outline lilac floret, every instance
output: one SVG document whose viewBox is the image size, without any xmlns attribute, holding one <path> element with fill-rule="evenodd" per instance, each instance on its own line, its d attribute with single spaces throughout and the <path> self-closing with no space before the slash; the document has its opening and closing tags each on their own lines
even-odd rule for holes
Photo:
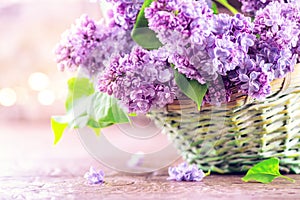
<svg viewBox="0 0 300 200">
<path fill-rule="evenodd" d="M 113 55 L 121 53 L 129 53 L 134 44 L 133 40 L 131 39 L 130 32 L 123 29 L 119 27 L 108 27 L 102 24 L 101 21 L 95 21 L 90 18 L 86 15 L 82 15 L 71 28 L 64 33 L 60 42 L 57 46 L 55 50 L 56 57 L 56 61 L 60 70 L 62 71 L 66 69 L 74 71 L 80 66 L 85 70 L 86 70 L 88 74 L 92 76 L 104 70 L 108 61 Z"/>
<path fill-rule="evenodd" d="M 299 0 L 239 0 L 242 4 L 242 5 L 241 9 L 243 13 L 247 13 L 253 16 L 255 16 L 257 11 L 261 9 L 263 9 L 268 5 L 273 2 L 277 2 L 282 4 L 285 3 L 293 3 L 295 5 L 299 4 Z"/>
<path fill-rule="evenodd" d="M 188 165 L 188 164 L 184 162 L 176 167 L 169 167 L 168 171 L 169 175 L 170 176 L 166 179 L 168 180 L 181 181 L 201 181 L 205 176 L 204 172 L 195 165 Z"/>
<path fill-rule="evenodd" d="M 284 77 L 287 73 L 293 71 L 295 65 L 299 56 L 297 50 L 297 44 L 299 44 L 300 28 L 299 24 L 300 20 L 299 7 L 298 7 L 291 3 L 282 3 L 274 2 L 265 7 L 265 9 L 258 11 L 254 23 L 255 26 L 254 33 L 259 34 L 260 38 L 253 49 L 251 50 L 253 54 L 253 58 L 255 57 L 256 61 L 260 66 L 263 61 L 264 64 L 262 69 L 272 77 L 272 79 L 276 78 L 280 78 Z M 268 66 L 266 69 L 264 66 Z"/>
<path fill-rule="evenodd" d="M 241 10 L 245 13 L 249 13 L 250 15 L 254 16 L 256 12 L 260 9 L 262 9 L 268 5 L 270 3 L 275 1 L 280 2 L 284 2 L 284 0 L 239 0 L 242 4 Z"/>
<path fill-rule="evenodd" d="M 142 7 L 144 0 L 105 0 L 108 2 L 112 4 L 112 8 L 108 13 L 110 17 L 111 21 L 109 22 L 111 27 L 117 26 L 122 28 L 126 30 L 131 30 L 133 27 L 140 9 Z"/>
<path fill-rule="evenodd" d="M 90 185 L 91 184 L 100 184 L 104 183 L 104 177 L 105 175 L 103 171 L 101 170 L 98 171 L 98 172 L 91 166 L 89 171 L 85 173 L 84 177 Z"/>
<path fill-rule="evenodd" d="M 57 46 L 55 50 L 56 56 L 56 61 L 58 64 L 59 69 L 63 71 L 65 68 L 69 69 L 74 70 L 80 65 L 84 63 L 91 53 L 98 46 L 100 41 L 107 36 L 102 32 L 101 27 L 98 27 L 97 23 L 86 15 L 82 15 L 71 28 L 64 33 L 60 42 Z"/>
<path fill-rule="evenodd" d="M 101 92 L 105 92 L 120 100 L 125 106 L 129 112 L 143 113 L 143 114 L 147 113 L 150 109 L 161 108 L 168 104 L 172 103 L 176 96 L 176 92 L 178 89 L 174 80 L 174 75 L 172 69 L 167 61 L 168 56 L 164 56 L 165 50 L 160 49 L 151 51 L 145 50 L 139 47 L 135 47 L 130 54 L 119 55 L 112 59 L 109 67 L 99 80 L 99 89 Z"/>
</svg>

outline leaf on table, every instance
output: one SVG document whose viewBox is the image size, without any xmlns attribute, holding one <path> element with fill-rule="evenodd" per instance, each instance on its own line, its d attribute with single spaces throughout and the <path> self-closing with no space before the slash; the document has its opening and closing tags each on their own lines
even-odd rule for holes
<svg viewBox="0 0 300 200">
<path fill-rule="evenodd" d="M 245 182 L 251 181 L 255 181 L 263 183 L 269 183 L 273 181 L 274 179 L 279 177 L 284 178 L 292 182 L 295 182 L 295 180 L 285 176 L 281 175 L 279 171 L 279 164 L 280 160 L 277 158 L 272 158 L 262 161 L 255 165 L 250 169 L 249 169 L 247 173 L 242 179 Z"/>
</svg>

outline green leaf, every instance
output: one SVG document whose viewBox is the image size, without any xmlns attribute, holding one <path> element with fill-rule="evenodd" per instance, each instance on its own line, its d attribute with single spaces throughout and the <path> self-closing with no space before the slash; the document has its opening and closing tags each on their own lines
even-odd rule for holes
<svg viewBox="0 0 300 200">
<path fill-rule="evenodd" d="M 110 100 L 111 96 L 107 95 L 108 94 L 97 92 L 99 93 L 94 94 L 92 97 L 90 105 L 88 108 L 87 112 L 89 116 L 96 121 L 98 121 L 102 118 L 107 116 L 109 112 L 110 106 Z"/>
<path fill-rule="evenodd" d="M 209 176 L 211 174 L 211 170 L 210 170 L 204 174 L 206 175 L 204 176 Z"/>
<path fill-rule="evenodd" d="M 65 117 L 58 116 L 54 116 L 52 117 L 51 118 L 51 127 L 54 133 L 54 144 L 57 144 L 58 142 L 61 138 L 64 132 L 68 125 L 68 119 Z"/>
<path fill-rule="evenodd" d="M 96 93 L 92 99 L 91 105 L 89 109 L 88 110 L 88 115 L 92 117 L 91 118 L 100 123 L 101 128 L 103 128 L 101 125 L 120 123 L 127 123 L 129 122 L 129 118 L 124 110 L 120 108 L 118 102 L 115 98 L 104 93 Z"/>
<path fill-rule="evenodd" d="M 273 181 L 274 179 L 279 177 L 284 178 L 292 182 L 295 182 L 295 180 L 285 176 L 281 175 L 279 171 L 279 162 L 280 162 L 278 158 L 272 158 L 262 161 L 255 165 L 250 169 L 249 169 L 247 173 L 242 179 L 245 182 L 251 181 L 255 181 L 263 183 L 269 183 Z"/>
<path fill-rule="evenodd" d="M 212 8 L 210 9 L 212 9 L 214 14 L 218 14 L 219 13 L 217 5 L 215 2 L 212 2 Z"/>
<path fill-rule="evenodd" d="M 52 117 L 51 121 L 52 127 L 55 137 L 55 144 L 60 140 L 62 136 L 64 131 L 67 127 L 75 129 L 76 128 L 82 128 L 88 126 L 92 128 L 98 136 L 101 129 L 112 125 L 118 123 L 125 123 L 129 122 L 129 118 L 122 108 L 120 108 L 117 100 L 113 97 L 106 94 L 95 91 L 93 83 L 89 79 L 85 78 L 71 78 L 68 82 L 68 97 L 66 103 L 67 114 L 63 116 Z"/>
<path fill-rule="evenodd" d="M 130 122 L 130 120 L 126 112 L 124 112 L 124 110 L 119 106 L 118 101 L 118 100 L 114 98 L 111 98 L 111 108 L 109 114 L 109 118 L 114 120 L 112 121 L 115 123 L 126 123 Z"/>
<path fill-rule="evenodd" d="M 203 85 L 199 83 L 199 82 L 195 80 L 191 80 L 187 78 L 182 74 L 180 73 L 175 69 L 174 68 L 175 80 L 178 86 L 185 95 L 191 99 L 197 104 L 198 108 L 198 110 L 200 110 L 203 99 L 207 91 L 207 85 L 205 84 Z"/>
<path fill-rule="evenodd" d="M 93 85 L 88 78 L 75 78 L 75 77 L 68 80 L 68 93 L 66 101 L 66 109 L 68 110 L 72 106 L 73 102 L 82 97 L 88 96 L 94 93 L 94 87 Z"/>
<path fill-rule="evenodd" d="M 134 26 L 133 30 L 131 34 L 133 40 L 142 47 L 149 50 L 153 49 L 157 49 L 162 46 L 161 42 L 159 40 L 156 36 L 155 32 L 148 28 L 148 21 L 145 17 L 145 12 L 144 14 L 145 8 L 149 7 L 153 0 L 145 0 L 143 5 L 137 17 L 136 22 Z"/>
<path fill-rule="evenodd" d="M 219 3 L 229 10 L 231 13 L 235 15 L 235 14 L 240 13 L 235 9 L 237 8 L 235 8 L 231 5 L 229 4 L 227 0 L 214 0 Z"/>
<path fill-rule="evenodd" d="M 112 124 L 113 126 L 113 123 L 107 122 L 98 122 L 91 118 L 90 118 L 87 124 L 87 126 L 88 126 L 94 129 L 95 127 L 95 129 L 99 129 L 111 126 Z"/>
<path fill-rule="evenodd" d="M 71 120 L 70 121 L 68 125 L 70 128 L 74 129 L 78 128 L 82 128 L 86 127 L 86 124 L 87 126 L 89 120 L 89 116 L 86 115 L 86 114 L 82 114 L 84 115 L 78 116 L 75 118 L 74 118 Z"/>
<path fill-rule="evenodd" d="M 138 115 L 135 113 L 129 113 L 128 116 L 131 117 L 136 117 Z"/>
<path fill-rule="evenodd" d="M 92 128 L 97 136 L 100 136 L 101 130 L 100 128 Z"/>
</svg>

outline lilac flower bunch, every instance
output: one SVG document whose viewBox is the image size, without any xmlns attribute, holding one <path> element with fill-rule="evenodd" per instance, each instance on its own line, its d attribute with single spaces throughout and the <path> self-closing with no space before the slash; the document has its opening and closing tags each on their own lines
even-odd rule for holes
<svg viewBox="0 0 300 200">
<path fill-rule="evenodd" d="M 128 112 L 145 113 L 154 108 L 162 108 L 167 104 L 172 103 L 176 96 L 178 89 L 174 80 L 174 75 L 163 49 L 159 49 L 154 51 L 148 51 L 137 46 L 132 49 L 130 54 L 121 55 L 114 57 L 108 68 L 104 74 L 100 79 L 99 86 L 99 90 L 102 92 L 106 92 L 110 95 L 114 95 L 115 98 L 120 99 L 123 104 L 128 108 Z"/>
<path fill-rule="evenodd" d="M 169 167 L 168 171 L 169 175 L 168 180 L 181 181 L 201 181 L 205 176 L 204 172 L 195 165 L 189 165 L 185 162 L 180 164 L 176 167 Z"/>
<path fill-rule="evenodd" d="M 119 27 L 108 27 L 104 25 L 102 21 L 97 22 L 92 19 L 86 15 L 82 15 L 76 22 L 72 27 L 63 33 L 62 38 L 59 44 L 55 47 L 56 61 L 58 63 L 58 67 L 62 72 L 66 69 L 74 71 L 80 66 L 84 69 L 91 75 L 96 74 L 104 70 L 107 63 L 112 55 L 121 53 L 128 53 L 131 49 L 134 44 L 130 36 L 130 32 L 126 31 Z"/>
<path fill-rule="evenodd" d="M 187 95 L 187 89 L 180 86 L 182 78 L 189 83 L 194 81 L 201 86 L 207 86 L 203 102 L 218 105 L 229 102 L 233 91 L 233 87 L 241 93 L 257 99 L 262 99 L 271 94 L 271 82 L 275 79 L 285 77 L 287 73 L 293 72 L 295 64 L 299 61 L 300 45 L 300 4 L 294 0 L 241 0 L 243 11 L 252 15 L 252 19 L 240 13 L 234 15 L 222 14 L 215 14 L 206 0 L 106 0 L 107 3 L 112 5 L 109 15 L 110 20 L 108 25 L 101 21 L 96 21 L 84 15 L 64 34 L 56 49 L 56 60 L 61 70 L 67 69 L 74 70 L 80 67 L 86 71 L 94 82 L 97 91 L 114 97 L 125 111 L 132 113 L 146 113 L 154 109 L 159 109 L 171 103 L 180 96 Z M 154 49 L 148 49 L 141 43 L 149 38 L 161 45 Z M 135 36 L 135 32 L 138 27 L 143 28 L 138 34 L 142 35 Z M 137 37 L 143 38 L 138 43 Z M 181 79 L 177 79 L 180 74 Z"/>
<path fill-rule="evenodd" d="M 105 175 L 103 171 L 101 170 L 98 171 L 98 172 L 91 166 L 89 171 L 85 173 L 84 177 L 90 185 L 91 184 L 100 184 L 104 183 L 104 175 Z"/>
</svg>

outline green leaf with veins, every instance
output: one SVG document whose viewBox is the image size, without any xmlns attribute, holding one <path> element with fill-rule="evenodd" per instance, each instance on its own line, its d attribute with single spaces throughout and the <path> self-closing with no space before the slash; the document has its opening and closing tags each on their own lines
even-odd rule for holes
<svg viewBox="0 0 300 200">
<path fill-rule="evenodd" d="M 245 182 L 251 181 L 255 181 L 263 183 L 269 183 L 273 181 L 276 178 L 281 177 L 279 178 L 284 178 L 292 182 L 295 182 L 295 180 L 285 176 L 281 175 L 279 171 L 279 162 L 280 162 L 278 158 L 272 158 L 262 161 L 255 165 L 250 169 L 249 169 L 247 173 L 242 179 Z"/>
<path fill-rule="evenodd" d="M 177 85 L 184 94 L 191 99 L 197 104 L 198 108 L 198 110 L 200 110 L 202 103 L 204 97 L 208 89 L 206 84 L 203 85 L 199 83 L 199 82 L 195 80 L 191 80 L 187 78 L 186 77 L 186 76 L 180 73 L 175 69 L 174 70 L 175 80 Z"/>
<path fill-rule="evenodd" d="M 92 128 L 98 136 L 100 133 L 101 129 L 112 125 L 118 123 L 125 123 L 129 122 L 129 118 L 126 113 L 123 109 L 119 107 L 118 100 L 108 94 L 95 91 L 93 83 L 89 79 L 85 78 L 71 78 L 68 82 L 68 89 L 69 87 L 68 97 L 66 101 L 66 107 L 67 111 L 66 115 L 62 116 L 56 116 L 51 118 L 51 124 L 53 132 L 55 137 L 54 141 L 55 145 L 61 138 L 64 132 L 67 127 L 72 128 L 82 128 L 87 126 Z"/>
</svg>

